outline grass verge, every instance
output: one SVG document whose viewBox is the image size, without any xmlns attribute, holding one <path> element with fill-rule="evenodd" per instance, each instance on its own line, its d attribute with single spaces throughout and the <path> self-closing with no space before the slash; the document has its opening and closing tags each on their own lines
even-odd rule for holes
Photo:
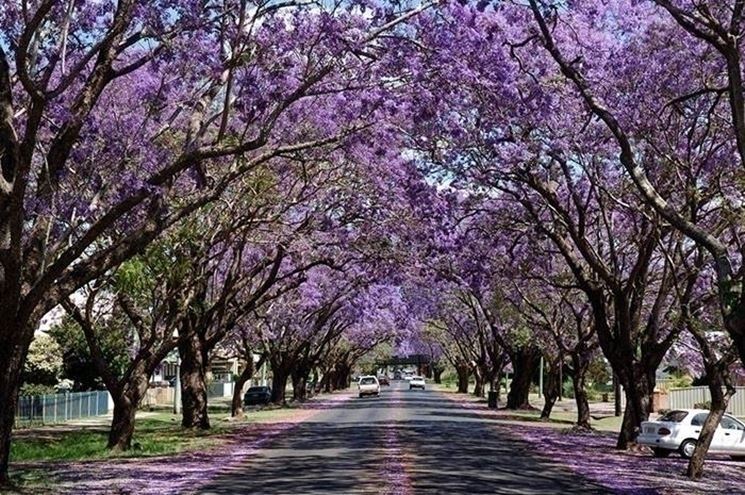
<svg viewBox="0 0 745 495">
<path fill-rule="evenodd" d="M 103 459 L 117 457 L 148 457 L 175 454 L 185 451 L 207 448 L 218 443 L 216 436 L 224 433 L 225 427 L 216 426 L 207 431 L 184 429 L 169 418 L 150 417 L 137 421 L 132 450 L 124 452 L 112 452 L 106 449 L 108 428 L 90 428 L 74 431 L 63 428 L 51 428 L 37 434 L 24 436 L 15 440 L 11 447 L 11 462 L 42 461 L 73 461 Z"/>
<path fill-rule="evenodd" d="M 180 416 L 175 415 L 165 406 L 138 413 L 144 417 L 137 417 L 131 450 L 124 452 L 112 452 L 106 449 L 109 428 L 103 417 L 100 425 L 74 429 L 64 424 L 34 429 L 25 429 L 22 434 L 15 437 L 11 447 L 10 463 L 46 461 L 80 461 L 116 458 L 139 458 L 172 455 L 190 451 L 203 450 L 217 445 L 224 440 L 220 437 L 234 428 L 251 423 L 279 422 L 295 414 L 295 404 L 280 406 L 269 406 L 259 409 L 246 409 L 244 417 L 240 420 L 231 419 L 227 407 L 220 405 L 211 406 L 209 410 L 212 428 L 206 431 L 187 429 L 180 427 Z"/>
</svg>

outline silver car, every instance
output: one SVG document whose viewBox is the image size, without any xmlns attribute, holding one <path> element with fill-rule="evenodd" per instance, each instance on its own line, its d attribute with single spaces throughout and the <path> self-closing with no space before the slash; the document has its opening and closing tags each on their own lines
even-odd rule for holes
<svg viewBox="0 0 745 495">
<path fill-rule="evenodd" d="M 683 458 L 690 458 L 695 448 L 698 437 L 704 422 L 709 414 L 709 410 L 697 409 L 682 409 L 670 411 L 655 421 L 641 422 L 641 430 L 637 440 L 639 444 L 651 447 L 656 457 L 666 457 L 673 452 L 678 451 Z M 741 459 L 745 454 L 745 424 L 729 414 L 725 414 L 716 429 L 709 451 L 711 453 L 729 454 L 734 458 Z"/>
</svg>

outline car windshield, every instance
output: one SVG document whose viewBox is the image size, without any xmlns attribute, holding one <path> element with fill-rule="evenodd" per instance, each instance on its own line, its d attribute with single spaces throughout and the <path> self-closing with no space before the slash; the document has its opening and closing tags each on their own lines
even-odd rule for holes
<svg viewBox="0 0 745 495">
<path fill-rule="evenodd" d="M 252 387 L 247 390 L 248 393 L 257 392 L 264 392 L 266 389 L 266 387 Z"/>
<path fill-rule="evenodd" d="M 375 382 L 375 378 L 371 377 L 366 377 L 361 379 L 360 383 L 364 385 L 374 384 Z"/>
<path fill-rule="evenodd" d="M 676 411 L 671 411 L 661 417 L 658 421 L 679 423 L 688 415 L 687 411 L 674 410 Z"/>
</svg>

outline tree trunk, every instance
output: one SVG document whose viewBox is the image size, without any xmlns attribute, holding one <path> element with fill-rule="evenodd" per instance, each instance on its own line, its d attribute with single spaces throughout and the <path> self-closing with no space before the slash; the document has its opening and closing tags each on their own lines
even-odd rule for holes
<svg viewBox="0 0 745 495">
<path fill-rule="evenodd" d="M 711 395 L 711 403 L 710 412 L 701 429 L 695 448 L 688 465 L 686 475 L 692 479 L 701 479 L 703 472 L 705 459 L 717 428 L 725 412 L 731 398 L 736 392 L 729 373 L 727 361 L 712 360 L 713 353 L 706 349 L 704 355 L 704 361 L 709 390 Z"/>
<path fill-rule="evenodd" d="M 114 398 L 114 408 L 112 421 L 109 434 L 107 448 L 116 451 L 125 451 L 130 449 L 135 427 L 135 418 L 139 400 L 129 394 L 125 393 L 120 398 Z"/>
<path fill-rule="evenodd" d="M 716 398 L 712 394 L 711 408 L 710 412 L 701 429 L 694 452 L 689 461 L 686 473 L 687 476 L 693 479 L 700 479 L 703 473 L 705 458 L 707 454 L 715 432 L 726 410 L 731 395 L 727 394 L 723 394 L 720 388 Z"/>
<path fill-rule="evenodd" d="M 533 373 L 537 366 L 540 358 L 540 351 L 535 348 L 524 348 L 510 355 L 513 367 L 513 377 L 508 395 L 506 408 L 514 410 L 519 409 L 528 409 L 531 407 L 529 401 L 529 396 Z"/>
<path fill-rule="evenodd" d="M 311 397 L 315 395 L 319 392 L 319 372 L 317 368 L 315 368 L 313 372 L 313 378 L 311 382 Z"/>
<path fill-rule="evenodd" d="M 455 368 L 458 376 L 458 387 L 457 392 L 466 394 L 468 393 L 469 377 L 469 369 L 465 366 L 460 366 Z"/>
<path fill-rule="evenodd" d="M 483 385 L 481 381 L 477 377 L 475 381 L 473 393 L 474 396 L 478 397 L 482 397 L 484 396 Z"/>
<path fill-rule="evenodd" d="M 206 375 L 207 356 L 199 336 L 194 334 L 180 342 L 178 348 L 181 359 L 180 372 L 182 408 L 182 427 L 187 428 L 196 428 L 205 430 L 210 428 L 208 411 Z"/>
<path fill-rule="evenodd" d="M 333 377 L 331 372 L 324 371 L 322 374 L 319 389 L 326 393 L 330 393 L 332 385 L 332 379 Z"/>
<path fill-rule="evenodd" d="M 133 368 L 128 380 L 115 390 L 110 390 L 114 404 L 114 409 L 107 447 L 112 450 L 123 451 L 130 449 L 135 426 L 135 415 L 140 404 L 147 391 L 151 374 L 148 370 L 151 369 L 144 362 L 140 362 L 137 366 Z"/>
<path fill-rule="evenodd" d="M 298 401 L 302 401 L 306 399 L 307 383 L 307 374 L 301 369 L 292 372 L 293 395 L 293 399 Z"/>
<path fill-rule="evenodd" d="M 351 366 L 345 364 L 337 363 L 333 376 L 334 380 L 333 387 L 334 390 L 343 390 L 349 388 L 351 370 Z"/>
<path fill-rule="evenodd" d="M 552 363 L 548 360 L 545 362 L 549 363 L 547 375 L 543 385 L 544 404 L 540 418 L 544 420 L 549 420 L 553 408 L 559 396 L 560 383 L 559 370 L 562 363 L 562 358 L 557 361 Z"/>
<path fill-rule="evenodd" d="M 624 393 L 626 400 L 626 406 L 624 412 L 622 424 L 617 443 L 617 448 L 625 450 L 634 442 L 640 426 L 642 422 L 648 420 L 651 402 L 650 398 L 655 385 L 655 370 L 648 370 L 648 372 L 634 372 L 634 370 L 628 370 L 625 375 L 620 376 L 624 389 Z"/>
<path fill-rule="evenodd" d="M 497 405 L 501 400 L 500 393 L 500 380 L 502 375 L 502 371 L 504 367 L 504 359 L 493 359 L 492 368 L 489 373 L 489 383 L 490 391 L 496 392 L 497 396 Z"/>
<path fill-rule="evenodd" d="M 272 374 L 273 372 L 272 380 L 271 401 L 275 404 L 285 404 L 285 391 L 289 377 L 289 373 L 284 368 L 284 367 L 272 365 Z"/>
<path fill-rule="evenodd" d="M 577 419 L 576 423 L 579 428 L 591 429 L 590 420 L 590 412 L 588 398 L 585 385 L 585 379 L 589 364 L 588 360 L 584 359 L 580 352 L 574 352 L 571 356 L 573 367 L 572 381 L 574 390 L 575 400 L 577 408 Z"/>
<path fill-rule="evenodd" d="M 434 368 L 433 371 L 434 383 L 437 384 L 441 384 L 441 378 L 443 371 L 443 369 L 439 368 Z"/>
<path fill-rule="evenodd" d="M 250 380 L 254 372 L 253 360 L 249 359 L 245 367 L 237 379 L 235 384 L 231 402 L 231 417 L 243 417 L 244 412 L 243 409 L 243 389 L 246 383 Z"/>
<path fill-rule="evenodd" d="M 0 489 L 10 483 L 8 473 L 10 448 L 18 397 L 18 390 L 20 383 L 20 377 L 28 347 L 14 345 L 5 339 L 21 332 L 21 328 L 12 327 L 10 323 L 7 321 L 2 323 L 4 332 L 0 354 L 0 367 L 3 371 L 0 375 L 0 417 Z"/>
<path fill-rule="evenodd" d="M 481 370 L 478 366 L 475 366 L 473 370 L 474 380 L 474 388 L 473 395 L 476 397 L 484 397 L 484 376 Z"/>
</svg>

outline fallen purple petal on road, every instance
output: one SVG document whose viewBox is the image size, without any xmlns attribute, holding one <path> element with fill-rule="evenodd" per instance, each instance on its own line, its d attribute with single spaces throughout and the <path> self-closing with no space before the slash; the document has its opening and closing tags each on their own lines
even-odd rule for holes
<svg viewBox="0 0 745 495">
<path fill-rule="evenodd" d="M 528 444 L 531 450 L 548 461 L 557 463 L 593 482 L 599 484 L 620 495 L 686 495 L 709 494 L 734 494 L 745 493 L 745 464 L 717 456 L 707 460 L 704 478 L 700 481 L 693 481 L 683 476 L 687 466 L 687 461 L 674 455 L 665 459 L 654 458 L 648 451 L 621 451 L 614 448 L 616 439 L 614 434 L 603 432 L 584 434 L 563 431 L 544 424 L 527 425 L 514 422 L 500 424 L 495 422 L 493 427 L 504 430 L 503 434 L 517 438 Z M 480 404 L 460 401 L 456 398 L 449 397 L 465 408 L 477 411 L 485 417 L 498 420 L 500 414 L 484 409 Z"/>
<path fill-rule="evenodd" d="M 309 402 L 294 410 L 290 416 L 286 416 L 276 422 L 257 423 L 239 427 L 222 437 L 226 441 L 219 446 L 200 452 L 191 452 L 173 456 L 142 459 L 112 459 L 103 461 L 31 464 L 18 463 L 19 468 L 42 468 L 55 482 L 56 493 L 165 495 L 192 493 L 204 486 L 229 467 L 246 461 L 269 442 L 311 417 L 318 412 L 350 398 L 348 394 L 340 394 Z"/>
<path fill-rule="evenodd" d="M 411 482 L 406 471 L 406 462 L 403 448 L 400 437 L 399 425 L 392 425 L 384 430 L 384 440 L 385 458 L 380 470 L 382 479 L 386 480 L 387 485 L 385 489 L 382 493 L 385 495 L 410 495 L 412 492 Z M 396 390 L 389 401 L 392 408 L 400 412 L 400 408 L 404 407 L 400 399 L 400 390 Z"/>
</svg>

